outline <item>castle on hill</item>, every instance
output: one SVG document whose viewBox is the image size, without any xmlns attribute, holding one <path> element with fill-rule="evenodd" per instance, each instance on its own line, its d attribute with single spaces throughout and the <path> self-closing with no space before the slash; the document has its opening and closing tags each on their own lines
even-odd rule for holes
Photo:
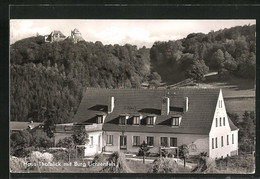
<svg viewBox="0 0 260 179">
<path fill-rule="evenodd" d="M 49 35 L 45 35 L 44 38 L 46 43 L 50 43 L 55 42 L 62 41 L 66 39 L 70 39 L 75 43 L 79 42 L 80 41 L 84 41 L 83 37 L 82 36 L 82 35 L 79 30 L 75 28 L 75 29 L 71 31 L 71 35 L 67 37 L 61 32 L 62 31 L 56 30 L 52 31 Z"/>
</svg>

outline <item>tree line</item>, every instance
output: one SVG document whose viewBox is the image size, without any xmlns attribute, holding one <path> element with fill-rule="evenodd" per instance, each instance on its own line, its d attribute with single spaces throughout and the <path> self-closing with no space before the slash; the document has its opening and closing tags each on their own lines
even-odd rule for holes
<svg viewBox="0 0 260 179">
<path fill-rule="evenodd" d="M 39 36 L 21 40 L 10 46 L 10 91 L 11 121 L 25 121 L 29 120 L 38 121 L 43 121 L 51 117 L 54 119 L 55 123 L 60 123 L 71 122 L 73 117 L 82 98 L 82 93 L 84 89 L 88 87 L 105 88 L 139 88 L 143 82 L 153 78 L 150 71 L 149 49 L 143 48 L 139 49 L 135 46 L 127 44 L 123 46 L 115 45 L 104 45 L 100 42 L 93 43 L 84 41 L 75 44 L 70 40 L 65 40 L 60 42 L 44 43 L 43 37 Z"/>
<path fill-rule="evenodd" d="M 237 26 L 232 28 L 220 30 L 216 32 L 212 31 L 207 34 L 199 33 L 191 33 L 185 38 L 176 41 L 160 42 L 155 42 L 150 51 L 151 69 L 158 72 L 164 81 L 177 82 L 181 79 L 190 78 L 201 80 L 203 78 L 204 74 L 210 71 L 217 71 L 220 77 L 229 77 L 233 75 L 242 78 L 255 78 L 256 52 L 256 40 L 255 36 L 256 30 L 256 25 L 246 25 L 244 26 Z"/>
<path fill-rule="evenodd" d="M 10 108 L 12 121 L 45 121 L 51 118 L 53 123 L 63 123 L 72 122 L 73 117 L 76 112 L 82 98 L 84 89 L 88 87 L 103 88 L 140 88 L 143 82 L 147 82 L 151 85 L 156 86 L 160 85 L 161 80 L 168 82 L 177 82 L 185 78 L 202 79 L 205 73 L 212 71 L 218 71 L 220 75 L 225 76 L 234 75 L 245 78 L 254 78 L 255 74 L 255 25 L 245 25 L 221 30 L 207 34 L 197 33 L 190 34 L 185 38 L 176 41 L 160 42 L 155 42 L 151 49 L 145 47 L 139 48 L 134 45 L 127 44 L 123 46 L 117 45 L 104 45 L 98 41 L 94 43 L 90 42 L 82 41 L 75 44 L 69 39 L 63 41 L 50 43 L 44 43 L 44 36 L 31 37 L 16 42 L 10 46 Z"/>
</svg>

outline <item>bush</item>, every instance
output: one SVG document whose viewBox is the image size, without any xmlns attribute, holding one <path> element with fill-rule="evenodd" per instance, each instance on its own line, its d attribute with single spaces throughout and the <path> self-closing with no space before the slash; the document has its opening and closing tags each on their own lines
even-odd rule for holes
<svg viewBox="0 0 260 179">
<path fill-rule="evenodd" d="M 36 166 L 34 165 L 27 168 L 27 169 L 32 170 L 36 170 L 37 168 L 40 173 L 41 168 L 43 167 L 38 164 L 41 162 L 45 163 L 52 162 L 54 157 L 53 156 L 52 154 L 47 152 L 43 153 L 42 153 L 38 151 L 33 151 L 30 155 L 29 159 L 28 157 L 28 162 L 34 164 L 36 164 Z M 45 169 L 46 171 L 46 168 Z"/>
<path fill-rule="evenodd" d="M 32 137 L 30 133 L 26 130 L 22 130 L 24 131 L 13 132 L 11 133 L 10 138 L 11 155 L 13 155 L 17 157 L 27 157 L 30 152 L 30 148 L 29 148 L 31 145 Z M 29 150 L 27 150 L 28 148 Z"/>
<path fill-rule="evenodd" d="M 114 163 L 115 165 L 116 166 L 111 165 L 113 166 L 105 166 L 101 171 L 101 172 L 110 173 L 133 173 L 133 171 L 127 166 L 125 156 L 123 153 L 117 152 L 115 152 L 109 157 L 108 162 L 110 163 Z"/>
<path fill-rule="evenodd" d="M 107 158 L 102 154 L 97 154 L 94 156 L 94 160 L 93 158 L 92 163 L 103 163 L 107 161 Z"/>
<path fill-rule="evenodd" d="M 219 173 L 219 172 L 216 168 L 216 163 L 214 159 L 207 157 L 203 155 L 202 154 L 198 160 L 197 165 L 194 169 L 193 172 L 199 173 L 203 172 L 201 173 Z"/>
<path fill-rule="evenodd" d="M 169 158 L 160 158 L 155 160 L 154 161 L 152 167 L 149 171 L 149 173 L 176 173 L 178 170 L 178 166 L 177 164 L 173 159 Z"/>
<path fill-rule="evenodd" d="M 26 163 L 26 159 L 24 158 L 19 158 L 14 156 L 10 156 L 10 172 L 15 173 L 25 172 L 23 171 L 26 170 L 27 166 L 23 164 Z"/>
<path fill-rule="evenodd" d="M 66 137 L 58 141 L 58 144 L 57 142 L 56 147 L 61 147 L 70 148 L 74 148 L 75 146 L 74 142 L 72 137 Z"/>
<path fill-rule="evenodd" d="M 43 131 L 34 131 L 36 132 L 32 132 L 32 142 L 31 142 L 33 146 L 41 148 L 48 148 L 53 146 L 53 140 L 47 136 L 47 134 Z"/>
<path fill-rule="evenodd" d="M 71 157 L 72 158 L 73 158 L 77 157 L 75 155 L 75 149 L 71 149 L 70 151 L 66 150 L 55 150 L 49 151 L 52 155 L 53 153 L 54 161 L 59 162 L 57 161 L 70 162 Z"/>
<path fill-rule="evenodd" d="M 42 153 L 38 151 L 33 151 L 30 155 L 29 159 L 31 163 L 32 162 L 52 162 L 54 157 L 53 156 L 52 154 L 47 152 L 43 153 Z"/>
</svg>

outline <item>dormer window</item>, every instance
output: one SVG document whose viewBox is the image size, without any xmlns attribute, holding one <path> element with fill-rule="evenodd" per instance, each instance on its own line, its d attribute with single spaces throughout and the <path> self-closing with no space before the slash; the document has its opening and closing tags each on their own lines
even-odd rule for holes
<svg viewBox="0 0 260 179">
<path fill-rule="evenodd" d="M 154 125 L 155 121 L 154 118 L 156 117 L 152 116 L 148 116 L 147 119 L 147 125 Z"/>
<path fill-rule="evenodd" d="M 97 115 L 97 124 L 100 124 L 104 122 L 103 119 L 103 115 Z"/>
<path fill-rule="evenodd" d="M 171 125 L 174 126 L 179 126 L 180 124 L 180 117 L 174 117 L 173 116 Z"/>
<path fill-rule="evenodd" d="M 133 119 L 133 125 L 139 125 L 140 123 L 140 116 L 134 116 Z"/>
<path fill-rule="evenodd" d="M 119 120 L 119 124 L 122 125 L 126 125 L 126 121 L 128 116 L 126 115 L 120 115 Z"/>
</svg>

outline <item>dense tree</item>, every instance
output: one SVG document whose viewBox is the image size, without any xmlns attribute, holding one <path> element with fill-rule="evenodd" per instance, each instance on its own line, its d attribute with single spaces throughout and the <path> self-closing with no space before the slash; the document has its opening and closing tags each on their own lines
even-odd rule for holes
<svg viewBox="0 0 260 179">
<path fill-rule="evenodd" d="M 187 78 L 189 78 L 199 81 L 204 79 L 204 74 L 206 74 L 209 70 L 209 69 L 205 64 L 203 60 L 194 60 L 196 61 L 192 61 L 192 62 L 185 71 L 185 74 Z"/>
<path fill-rule="evenodd" d="M 237 114 L 229 114 L 230 119 L 233 121 L 233 122 L 239 129 L 238 137 L 239 149 L 240 152 L 251 152 L 254 150 L 255 144 L 255 136 L 256 138 L 255 131 L 256 122 L 255 119 L 255 112 L 251 111 L 252 112 L 246 111 L 245 111 L 241 119 L 239 117 Z"/>
<path fill-rule="evenodd" d="M 33 130 L 29 133 L 31 133 L 32 137 L 31 145 L 38 148 L 48 148 L 52 146 L 53 146 L 53 140 L 50 138 L 48 136 L 44 131 L 40 130 Z"/>
<path fill-rule="evenodd" d="M 187 145 L 181 145 L 179 148 L 180 151 L 179 152 L 180 159 L 181 157 L 184 161 L 184 167 L 186 167 L 186 160 L 189 155 L 189 150 Z"/>
<path fill-rule="evenodd" d="M 29 119 L 35 121 L 45 121 L 50 119 L 57 123 L 64 123 L 71 122 L 82 98 L 83 90 L 88 87 L 116 88 L 125 87 L 139 88 L 142 82 L 147 81 L 150 74 L 150 66 L 149 49 L 143 48 L 137 49 L 137 47 L 128 44 L 124 46 L 114 45 L 104 45 L 100 42 L 93 43 L 91 42 L 80 42 L 75 44 L 69 40 L 65 40 L 60 42 L 46 43 L 40 36 L 21 40 L 11 45 L 10 52 L 11 63 L 10 70 L 10 84 L 11 121 L 28 121 Z"/>
<path fill-rule="evenodd" d="M 31 146 L 32 136 L 28 131 L 29 130 L 24 130 L 22 131 L 12 132 L 10 136 L 10 146 L 11 150 L 10 151 L 11 155 L 17 156 L 21 156 L 23 157 L 27 155 L 27 153 L 25 149 L 30 146 Z"/>
<path fill-rule="evenodd" d="M 55 124 L 53 120 L 53 118 L 49 118 L 45 120 L 44 123 L 44 130 L 48 137 L 52 138 L 54 136 Z"/>
<path fill-rule="evenodd" d="M 139 147 L 139 155 L 143 156 L 143 165 L 145 162 L 145 157 L 147 154 L 149 150 L 150 149 L 145 141 L 143 141 L 143 142 Z"/>
<path fill-rule="evenodd" d="M 219 49 L 214 53 L 213 53 L 211 62 L 212 62 L 211 66 L 216 69 L 220 69 L 224 67 L 224 63 L 225 59 L 224 54 L 221 49 Z"/>
<path fill-rule="evenodd" d="M 30 152 L 36 148 L 41 148 L 45 149 L 50 147 L 53 146 L 53 140 L 47 136 L 47 134 L 40 129 L 25 129 L 27 130 L 16 131 L 11 133 L 10 138 L 10 154 L 19 157 L 23 157 L 27 156 Z"/>
<path fill-rule="evenodd" d="M 86 131 L 84 126 L 77 126 L 74 131 L 72 137 L 75 145 L 84 145 L 88 143 L 89 142 L 88 135 Z"/>
<path fill-rule="evenodd" d="M 60 140 L 59 141 L 56 145 L 58 147 L 62 147 L 70 149 L 68 148 L 74 148 L 75 146 L 74 141 L 72 137 L 73 136 L 69 137 L 66 137 Z"/>
<path fill-rule="evenodd" d="M 72 136 L 68 137 L 66 137 L 60 140 L 59 141 L 56 145 L 58 147 L 62 147 L 67 148 L 68 154 L 68 160 L 70 163 L 71 155 L 74 151 L 75 153 L 75 144 Z"/>
<path fill-rule="evenodd" d="M 223 76 L 235 75 L 244 78 L 255 78 L 255 46 L 256 42 L 255 35 L 256 25 L 246 25 L 244 26 L 237 26 L 229 29 L 225 29 L 217 31 L 213 31 L 207 34 L 197 33 L 191 33 L 185 38 L 176 41 L 160 42 L 155 42 L 150 51 L 151 67 L 161 75 L 162 81 L 175 82 L 183 80 L 187 75 L 188 68 L 191 68 L 190 64 L 194 64 L 194 61 L 204 61 L 210 72 L 211 71 L 216 71 Z M 205 71 L 198 68 L 194 71 L 200 73 Z M 198 77 L 202 75 L 194 75 Z M 199 67 L 196 65 L 192 67 Z"/>
<path fill-rule="evenodd" d="M 153 72 L 149 77 L 149 81 L 150 87 L 153 87 L 151 88 L 155 87 L 155 88 L 159 87 L 161 82 L 161 78 L 159 74 L 157 72 Z"/>
</svg>

